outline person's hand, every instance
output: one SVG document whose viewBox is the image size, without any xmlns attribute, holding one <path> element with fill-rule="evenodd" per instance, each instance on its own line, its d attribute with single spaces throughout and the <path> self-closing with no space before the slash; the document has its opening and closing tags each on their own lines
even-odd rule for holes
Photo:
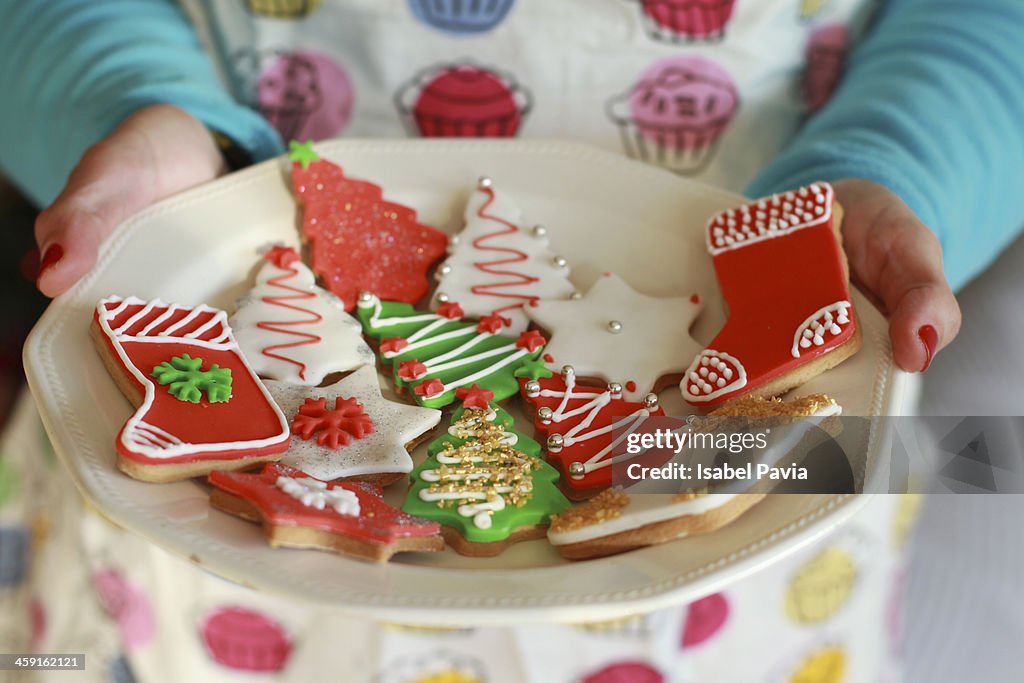
<svg viewBox="0 0 1024 683">
<path fill-rule="evenodd" d="M 153 105 L 138 111 L 127 118 L 103 140 L 89 149 L 72 172 L 62 193 L 37 219 L 34 230 L 41 257 L 37 285 L 42 294 L 53 297 L 67 290 L 95 265 L 100 244 L 125 218 L 160 199 L 211 179 L 227 171 L 224 162 L 207 128 L 189 114 L 171 105 Z"/>
<path fill-rule="evenodd" d="M 905 371 L 922 372 L 927 369 L 936 353 L 952 341 L 960 330 L 961 318 L 959 306 L 943 274 L 941 247 L 935 235 L 896 194 L 876 183 L 859 179 L 845 179 L 833 183 L 837 199 L 844 209 L 843 242 L 851 270 L 851 278 L 889 318 L 889 330 L 896 362 Z"/>
</svg>

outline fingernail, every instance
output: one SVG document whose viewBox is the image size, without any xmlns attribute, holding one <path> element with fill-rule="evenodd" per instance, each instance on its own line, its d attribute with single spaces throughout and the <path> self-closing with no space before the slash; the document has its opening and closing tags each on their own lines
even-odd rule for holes
<svg viewBox="0 0 1024 683">
<path fill-rule="evenodd" d="M 45 271 L 53 266 L 60 261 L 64 254 L 63 248 L 59 243 L 55 243 L 47 247 L 40 261 L 39 268 L 37 272 L 36 279 L 38 281 Z"/>
<path fill-rule="evenodd" d="M 925 361 L 920 371 L 925 372 L 929 367 L 932 361 L 937 348 L 939 339 L 936 329 L 931 325 L 924 325 L 918 330 L 918 335 L 924 346 L 926 354 Z"/>
</svg>

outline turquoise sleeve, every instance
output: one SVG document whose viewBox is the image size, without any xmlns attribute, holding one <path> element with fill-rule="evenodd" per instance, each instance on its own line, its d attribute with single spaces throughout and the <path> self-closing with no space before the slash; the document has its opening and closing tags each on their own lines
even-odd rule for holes
<svg viewBox="0 0 1024 683">
<path fill-rule="evenodd" d="M 791 145 L 752 182 L 747 192 L 755 197 L 820 179 L 863 178 L 883 184 L 896 192 L 939 237 L 943 246 L 946 274 L 954 288 L 961 287 L 995 258 L 1024 226 L 1024 28 L 1024 3 L 1019 0 L 888 0 L 862 43 L 852 52 L 840 85 L 829 103 L 808 121 Z"/>
<path fill-rule="evenodd" d="M 0 115 L 0 169 L 38 205 L 48 205 L 58 194 L 81 155 L 131 113 L 151 104 L 168 103 L 185 109 L 209 127 L 229 135 L 257 161 L 277 154 L 282 148 L 278 135 L 259 114 L 233 101 L 220 82 L 187 19 L 177 4 L 168 0 L 21 0 L 0 2 L 0 45 L 4 46 L 5 59 L 0 60 L 0 90 L 4 95 Z"/>
</svg>

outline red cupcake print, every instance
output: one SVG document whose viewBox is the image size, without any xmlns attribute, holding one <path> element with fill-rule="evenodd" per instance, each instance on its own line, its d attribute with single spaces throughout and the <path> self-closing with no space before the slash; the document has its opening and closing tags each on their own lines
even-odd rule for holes
<svg viewBox="0 0 1024 683">
<path fill-rule="evenodd" d="M 219 664 L 231 669 L 248 671 L 275 672 L 283 669 L 291 653 L 292 645 L 290 637 L 276 621 L 257 612 L 242 607 L 228 606 L 213 609 L 201 618 L 200 633 L 210 657 Z"/>
<path fill-rule="evenodd" d="M 806 107 L 809 112 L 817 111 L 829 100 L 839 82 L 848 47 L 848 33 L 846 27 L 840 23 L 817 28 L 811 33 L 807 48 L 807 60 L 803 82 L 803 94 Z"/>
<path fill-rule="evenodd" d="M 420 72 L 396 94 L 395 103 L 411 134 L 426 137 L 514 137 L 532 106 L 532 96 L 511 75 L 464 61 L 459 63 L 428 68 Z"/>
<path fill-rule="evenodd" d="M 674 56 L 656 62 L 644 72 L 630 89 L 609 101 L 607 107 L 608 115 L 619 127 L 624 149 L 629 156 L 657 164 L 680 174 L 700 173 L 711 158 L 719 139 L 734 118 L 739 103 L 737 90 L 731 77 L 723 68 L 708 60 L 692 56 Z"/>
<path fill-rule="evenodd" d="M 683 648 L 690 648 L 701 644 L 709 640 L 719 632 L 728 620 L 729 612 L 729 603 L 723 594 L 717 593 L 698 600 L 692 603 L 687 607 L 681 644 Z"/>
<path fill-rule="evenodd" d="M 659 671 L 647 663 L 639 661 L 622 661 L 604 667 L 583 677 L 579 683 L 663 683 L 665 678 Z"/>
<path fill-rule="evenodd" d="M 311 50 L 273 55 L 262 68 L 256 85 L 258 108 L 284 139 L 319 140 L 338 136 L 350 120 L 354 101 L 354 89 L 347 71 L 326 55 Z"/>
<path fill-rule="evenodd" d="M 656 40 L 675 43 L 720 40 L 724 37 L 726 25 L 732 17 L 735 0 L 634 0 L 640 3 L 645 29 L 650 37 Z"/>
</svg>

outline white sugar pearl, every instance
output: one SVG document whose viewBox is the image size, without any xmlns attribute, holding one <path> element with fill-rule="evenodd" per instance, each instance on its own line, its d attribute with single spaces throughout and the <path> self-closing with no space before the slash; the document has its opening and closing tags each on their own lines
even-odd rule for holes
<svg viewBox="0 0 1024 683">
<path fill-rule="evenodd" d="M 824 341 L 824 339 L 820 336 L 816 335 L 813 339 L 814 344 L 817 346 L 823 345 Z"/>
<path fill-rule="evenodd" d="M 725 386 L 726 382 L 725 380 L 720 378 L 721 379 L 718 379 L 716 385 L 720 388 Z"/>
<path fill-rule="evenodd" d="M 697 373 L 695 372 L 690 372 L 689 375 L 690 379 L 694 381 L 698 381 L 699 378 Z"/>
<path fill-rule="evenodd" d="M 718 375 L 716 372 L 712 372 L 708 375 L 708 379 L 711 381 L 715 381 L 718 379 Z"/>
<path fill-rule="evenodd" d="M 707 376 L 709 371 L 707 367 L 702 367 L 699 372 L 701 377 L 705 377 Z"/>
<path fill-rule="evenodd" d="M 806 338 L 810 338 L 813 336 L 813 332 L 809 329 L 805 329 L 802 335 Z"/>
<path fill-rule="evenodd" d="M 703 366 L 707 366 L 710 360 L 706 357 L 702 357 L 700 363 Z"/>
<path fill-rule="evenodd" d="M 836 335 L 837 335 L 841 332 L 841 328 L 837 324 L 833 324 L 830 328 L 830 330 L 831 334 Z"/>
<path fill-rule="evenodd" d="M 800 340 L 799 344 L 801 348 L 807 348 L 811 346 L 811 343 L 809 339 L 805 338 Z"/>
<path fill-rule="evenodd" d="M 723 369 L 723 374 L 726 379 L 731 379 L 733 375 L 733 371 L 728 368 Z"/>
</svg>

